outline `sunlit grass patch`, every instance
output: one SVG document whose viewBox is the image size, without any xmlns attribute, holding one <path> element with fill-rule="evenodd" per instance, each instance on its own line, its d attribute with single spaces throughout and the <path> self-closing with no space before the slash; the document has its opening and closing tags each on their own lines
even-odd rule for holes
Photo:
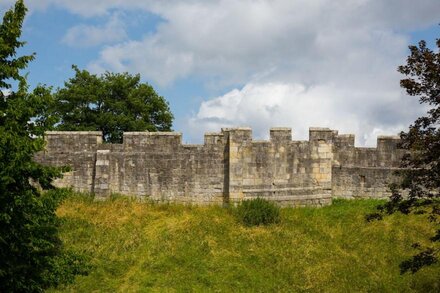
<svg viewBox="0 0 440 293">
<path fill-rule="evenodd" d="M 369 223 L 365 222 L 365 214 L 372 211 L 380 201 L 372 200 L 336 200 L 332 206 L 321 208 L 281 208 L 281 220 L 277 225 L 246 227 L 238 221 L 231 210 L 217 206 L 202 207 L 167 204 L 142 203 L 134 199 L 117 197 L 107 201 L 97 202 L 83 195 L 68 197 L 57 213 L 63 219 L 62 237 L 68 247 L 84 253 L 90 257 L 93 267 L 87 276 L 77 277 L 75 283 L 59 290 L 80 292 L 103 291 L 133 292 L 144 291 L 211 291 L 228 292 L 232 291 L 331 292 L 434 292 L 439 290 L 439 264 L 425 269 L 414 275 L 400 275 L 398 264 L 414 252 L 410 246 L 415 240 L 426 239 L 434 230 L 421 215 L 404 216 L 397 213 L 380 221 Z"/>
</svg>

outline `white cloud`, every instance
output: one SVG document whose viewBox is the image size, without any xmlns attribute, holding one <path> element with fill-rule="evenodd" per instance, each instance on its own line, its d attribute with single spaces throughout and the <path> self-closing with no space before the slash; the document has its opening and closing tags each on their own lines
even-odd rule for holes
<svg viewBox="0 0 440 293">
<path fill-rule="evenodd" d="M 421 113 L 416 99 L 405 97 L 399 87 L 396 67 L 404 62 L 409 38 L 406 32 L 437 24 L 440 11 L 438 0 L 415 1 L 411 0 L 244 0 L 178 0 L 160 1 L 134 0 L 94 0 L 92 6 L 90 0 L 40 0 L 29 2 L 31 9 L 41 9 L 54 5 L 84 17 L 107 16 L 118 10 L 144 11 L 158 15 L 163 20 L 153 33 L 147 33 L 140 39 L 128 40 L 103 48 L 97 60 L 91 62 L 89 68 L 95 71 L 105 70 L 139 72 L 146 78 L 162 85 L 172 85 L 173 81 L 187 77 L 198 77 L 210 84 L 231 85 L 240 84 L 244 86 L 205 101 L 182 129 L 192 139 L 200 139 L 204 130 L 218 130 L 222 126 L 247 124 L 253 126 L 256 137 L 265 137 L 271 126 L 292 126 L 298 138 L 306 138 L 308 126 L 325 126 L 357 134 L 359 144 L 374 145 L 376 135 L 380 133 L 393 134 L 402 129 Z M 83 28 L 73 32 L 72 40 L 85 39 L 89 43 L 100 37 L 96 28 Z"/>
<path fill-rule="evenodd" d="M 412 118 L 408 109 L 414 106 L 414 100 L 409 99 L 401 101 L 398 93 L 389 93 L 381 96 L 381 102 L 377 102 L 376 92 L 368 93 L 361 89 L 348 92 L 344 89 L 339 88 L 334 84 L 325 84 L 309 87 L 299 84 L 271 83 L 255 84 L 249 83 L 240 90 L 235 89 L 221 96 L 202 103 L 198 112 L 190 119 L 187 127 L 190 131 L 189 135 L 193 137 L 203 137 L 203 131 L 219 131 L 220 127 L 231 126 L 252 126 L 254 138 L 264 139 L 268 137 L 270 127 L 277 126 L 293 127 L 294 139 L 308 139 L 308 128 L 312 126 L 327 127 L 338 130 L 342 133 L 357 133 L 356 144 L 361 145 L 375 146 L 377 134 L 395 134 L 409 123 Z M 397 122 L 389 117 L 400 117 Z"/>
<path fill-rule="evenodd" d="M 92 0 L 36 0 L 29 0 L 24 3 L 32 9 L 44 9 L 50 6 L 54 6 L 66 9 L 73 13 L 86 17 L 93 17 L 106 14 L 113 10 L 141 10 L 153 12 L 162 15 L 173 15 L 177 7 L 207 8 L 211 14 L 217 10 L 219 15 L 228 10 L 235 10 L 237 14 L 245 18 L 247 12 L 259 12 L 258 18 L 254 19 L 256 23 L 262 18 L 270 16 L 270 11 L 274 10 L 290 12 L 297 11 L 296 18 L 291 21 L 301 22 L 319 10 L 325 13 L 321 15 L 328 21 L 335 13 L 344 17 L 332 19 L 340 23 L 353 24 L 353 22 L 369 22 L 378 26 L 398 23 L 402 26 L 422 26 L 431 24 L 433 20 L 438 22 L 438 0 L 423 0 L 419 1 L 407 0 L 282 0 L 263 0 L 259 1 L 249 0 L 169 0 L 165 1 L 149 0 Z M 16 0 L 2 0 L 0 6 L 11 6 Z M 315 19 L 318 23 L 323 20 Z"/>
<path fill-rule="evenodd" d="M 283 76 L 298 82 L 297 75 L 306 82 L 316 83 L 320 78 L 327 82 L 327 77 L 334 74 L 329 69 L 333 66 L 340 67 L 338 61 L 354 61 L 359 58 L 374 60 L 378 57 L 388 63 L 401 59 L 406 48 L 407 41 L 404 35 L 395 33 L 395 31 L 432 24 L 439 20 L 440 9 L 437 1 L 426 1 L 415 4 L 411 1 L 329 1 L 325 0 L 309 1 L 274 0 L 260 1 L 237 1 L 233 0 L 203 1 L 162 1 L 141 5 L 136 1 L 130 1 L 124 4 L 126 8 L 138 6 L 157 14 L 166 21 L 161 23 L 154 34 L 146 34 L 143 39 L 107 47 L 101 53 L 101 58 L 93 64 L 113 70 L 139 71 L 144 75 L 159 82 L 171 82 L 177 78 L 196 75 L 232 84 L 248 82 L 250 77 L 270 68 L 276 68 L 274 75 Z M 343 70 L 349 75 L 363 71 L 348 64 Z M 107 7 L 122 6 L 121 2 L 114 0 Z M 150 64 L 154 65 L 139 68 L 138 64 Z M 369 68 L 367 61 L 363 60 L 363 66 Z"/>
<path fill-rule="evenodd" d="M 165 85 L 178 78 L 186 76 L 192 70 L 193 60 L 193 55 L 189 52 L 177 52 L 163 44 L 156 38 L 152 37 L 144 42 L 135 41 L 131 41 L 102 50 L 99 61 L 93 62 L 88 66 L 92 71 L 101 72 L 109 69 L 121 72 L 125 71 L 142 73 L 143 77 L 149 80 L 154 80 L 160 84 Z"/>
<path fill-rule="evenodd" d="M 119 19 L 118 15 L 114 14 L 110 18 L 106 24 L 99 26 L 84 25 L 84 24 L 77 25 L 69 29 L 63 38 L 62 42 L 70 46 L 75 47 L 90 47 L 105 44 L 113 43 L 121 41 L 127 38 L 127 34 L 125 30 L 125 26 L 123 22 Z"/>
</svg>

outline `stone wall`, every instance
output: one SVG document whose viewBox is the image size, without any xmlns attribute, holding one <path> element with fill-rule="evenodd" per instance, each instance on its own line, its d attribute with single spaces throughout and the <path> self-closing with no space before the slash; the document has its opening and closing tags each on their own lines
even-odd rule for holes
<svg viewBox="0 0 440 293">
<path fill-rule="evenodd" d="M 355 148 L 353 135 L 338 135 L 337 131 L 324 128 L 310 128 L 308 141 L 292 141 L 291 128 L 271 128 L 269 141 L 253 141 L 251 128 L 227 128 L 218 133 L 206 133 L 204 145 L 186 145 L 181 143 L 181 134 L 173 132 L 124 132 L 123 144 L 103 144 L 100 132 L 46 132 L 47 145 L 45 150 L 37 155 L 36 159 L 42 163 L 57 166 L 69 165 L 73 170 L 56 182 L 58 186 L 71 186 L 76 190 L 94 193 L 98 197 L 107 198 L 112 192 L 143 197 L 159 201 L 198 203 L 233 203 L 253 197 L 263 197 L 284 205 L 302 206 L 307 205 L 321 206 L 331 203 L 332 197 L 383 197 L 388 195 L 387 185 L 394 179 L 393 172 L 398 166 L 402 151 L 397 149 L 398 138 L 392 137 L 378 137 L 378 148 Z"/>
<path fill-rule="evenodd" d="M 36 160 L 48 165 L 57 166 L 70 166 L 72 171 L 64 174 L 64 177 L 56 182 L 58 186 L 72 186 L 76 190 L 83 192 L 94 192 L 95 184 L 95 167 L 98 147 L 102 145 L 102 132 L 93 132 L 79 131 L 77 132 L 47 132 L 45 137 L 46 141 L 45 151 L 36 155 Z"/>
<path fill-rule="evenodd" d="M 253 141 L 251 129 L 247 128 L 223 129 L 229 142 L 229 163 L 228 174 L 229 190 L 228 195 L 230 201 L 235 202 L 254 197 L 264 197 L 284 205 L 324 205 L 331 203 L 331 144 L 317 139 L 301 142 L 292 140 L 291 130 L 286 128 L 272 128 L 270 132 L 270 141 Z"/>
<path fill-rule="evenodd" d="M 385 198 L 390 196 L 389 184 L 398 180 L 394 173 L 399 168 L 400 160 L 404 153 L 403 149 L 398 149 L 399 136 L 379 136 L 377 140 L 377 148 L 370 148 L 354 147 L 354 135 L 338 135 L 335 133 L 333 140 L 334 154 L 334 159 L 332 169 L 332 193 L 334 197 L 349 198 Z"/>
</svg>

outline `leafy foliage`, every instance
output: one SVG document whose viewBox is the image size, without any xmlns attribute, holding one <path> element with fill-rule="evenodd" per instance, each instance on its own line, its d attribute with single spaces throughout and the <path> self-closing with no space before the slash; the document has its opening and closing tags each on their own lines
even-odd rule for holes
<svg viewBox="0 0 440 293">
<path fill-rule="evenodd" d="M 0 26 L 0 91 L 0 139 L 0 292 L 40 291 L 45 287 L 58 282 L 58 278 L 48 281 L 47 275 L 52 273 L 54 259 L 63 257 L 61 242 L 58 236 L 58 221 L 54 213 L 62 198 L 61 193 L 49 193 L 42 195 L 37 185 L 46 190 L 52 188 L 51 182 L 53 178 L 61 176 L 60 170 L 52 167 L 46 167 L 34 162 L 33 158 L 36 152 L 42 150 L 44 143 L 42 136 L 51 118 L 41 114 L 49 110 L 47 106 L 50 102 L 50 96 L 44 95 L 36 91 L 32 94 L 27 93 L 26 77 L 19 74 L 35 56 L 33 55 L 16 57 L 17 49 L 26 44 L 18 40 L 21 35 L 21 30 L 26 11 L 23 1 L 18 0 L 13 9 L 7 11 Z M 14 83 L 18 83 L 17 91 L 13 91 Z M 6 95 L 2 90 L 10 90 Z"/>
<path fill-rule="evenodd" d="M 280 208 L 273 203 L 267 200 L 260 198 L 248 200 L 243 201 L 238 205 L 236 210 L 236 214 L 240 221 L 247 226 L 267 225 L 281 222 L 280 221 Z"/>
<path fill-rule="evenodd" d="M 120 143 L 124 131 L 171 131 L 173 116 L 165 99 L 157 94 L 150 84 L 140 82 L 140 75 L 131 75 L 127 73 L 120 74 L 107 72 L 100 76 L 92 74 L 85 70 L 81 70 L 74 66 L 75 76 L 65 83 L 65 87 L 55 93 L 54 109 L 60 120 L 60 124 L 56 127 L 60 130 L 90 130 L 102 131 L 105 142 Z"/>
<path fill-rule="evenodd" d="M 423 248 L 419 245 L 415 245 L 421 252 L 401 264 L 401 272 L 417 272 L 420 268 L 437 262 L 440 251 L 439 243 L 440 239 L 440 129 L 440 39 L 436 39 L 437 53 L 427 47 L 425 41 L 420 41 L 418 46 L 409 46 L 410 54 L 407 59 L 407 64 L 398 67 L 398 71 L 407 77 L 400 82 L 401 87 L 405 89 L 409 95 L 419 97 L 421 103 L 428 104 L 430 108 L 425 116 L 419 118 L 410 126 L 408 132 L 401 132 L 401 147 L 408 150 L 401 163 L 402 170 L 398 171 L 402 179 L 400 184 L 391 186 L 392 194 L 389 202 L 378 207 L 378 213 L 367 215 L 368 220 L 379 219 L 385 214 L 391 214 L 398 211 L 404 214 L 427 214 L 428 220 L 434 223 L 437 227 L 436 235 L 431 238 L 432 246 Z M 408 191 L 408 196 L 402 196 L 402 190 Z"/>
<path fill-rule="evenodd" d="M 10 10 L 5 13 L 2 24 L 0 26 L 0 88 L 10 89 L 13 86 L 7 81 L 11 79 L 13 80 L 24 81 L 23 75 L 22 77 L 19 71 L 27 67 L 27 64 L 35 58 L 35 54 L 20 57 L 16 57 L 17 49 L 26 44 L 18 39 L 21 35 L 22 22 L 26 13 L 26 8 L 22 1 L 17 1 L 14 10 Z M 3 93 L 0 93 L 1 97 L 3 97 Z"/>
</svg>

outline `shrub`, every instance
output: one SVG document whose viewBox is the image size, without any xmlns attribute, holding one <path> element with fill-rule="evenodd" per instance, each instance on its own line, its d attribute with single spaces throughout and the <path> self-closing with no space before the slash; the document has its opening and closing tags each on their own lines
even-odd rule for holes
<svg viewBox="0 0 440 293">
<path fill-rule="evenodd" d="M 273 203 L 266 200 L 262 198 L 258 198 L 254 199 L 242 201 L 237 207 L 236 210 L 236 214 L 238 218 L 244 225 L 248 226 L 267 225 L 281 222 L 280 221 L 280 208 Z"/>
</svg>

